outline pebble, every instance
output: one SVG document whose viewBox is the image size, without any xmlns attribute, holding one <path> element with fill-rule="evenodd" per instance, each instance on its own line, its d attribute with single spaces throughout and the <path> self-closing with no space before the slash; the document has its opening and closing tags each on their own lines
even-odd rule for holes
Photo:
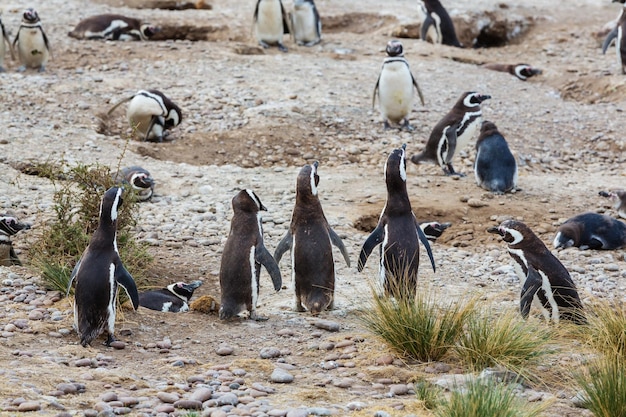
<svg viewBox="0 0 626 417">
<path fill-rule="evenodd" d="M 216 350 L 216 353 L 221 356 L 225 356 L 232 355 L 234 352 L 234 348 L 231 347 L 231 346 L 223 344 L 224 345 L 220 345 Z"/>
<path fill-rule="evenodd" d="M 213 394 L 213 390 L 209 388 L 201 387 L 194 391 L 190 397 L 191 401 L 192 400 L 203 402 L 206 401 L 211 398 Z"/>
<path fill-rule="evenodd" d="M 198 401 L 182 399 L 182 400 L 177 401 L 173 404 L 175 408 L 180 409 L 185 409 L 198 410 L 202 409 L 202 402 Z"/>
<path fill-rule="evenodd" d="M 294 381 L 294 376 L 285 370 L 284 370 L 280 368 L 275 368 L 270 377 L 270 380 L 275 383 L 290 383 Z"/>
<path fill-rule="evenodd" d="M 157 398 L 161 401 L 165 403 L 169 403 L 172 404 L 176 402 L 180 399 L 179 395 L 175 393 L 160 392 L 158 393 L 157 394 Z"/>
<path fill-rule="evenodd" d="M 313 325 L 318 328 L 332 332 L 336 332 L 340 330 L 340 324 L 334 321 L 320 319 L 313 321 Z"/>
<path fill-rule="evenodd" d="M 266 347 L 261 349 L 260 353 L 260 357 L 263 359 L 267 359 L 276 358 L 282 355 L 279 349 L 272 347 Z"/>
<path fill-rule="evenodd" d="M 39 411 L 41 408 L 41 404 L 37 401 L 25 401 L 21 403 L 17 406 L 17 411 L 22 412 Z"/>
</svg>

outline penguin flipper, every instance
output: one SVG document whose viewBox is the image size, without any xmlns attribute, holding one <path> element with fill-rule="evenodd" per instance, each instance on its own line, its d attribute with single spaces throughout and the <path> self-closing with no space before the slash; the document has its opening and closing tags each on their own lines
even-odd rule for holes
<svg viewBox="0 0 626 417">
<path fill-rule="evenodd" d="M 263 265 L 269 274 L 272 280 L 274 287 L 275 291 L 280 291 L 282 284 L 282 277 L 278 265 L 276 261 L 265 247 L 261 244 L 262 245 L 257 245 L 255 252 L 255 261 Z"/>
<path fill-rule="evenodd" d="M 444 159 L 443 159 L 445 164 L 449 164 L 454 156 L 456 150 L 457 138 L 457 134 L 458 124 L 453 124 L 455 125 L 450 126 L 445 130 L 444 134 L 446 139 L 447 146 L 447 152 Z"/>
<path fill-rule="evenodd" d="M 118 260 L 115 270 L 115 279 L 119 285 L 123 287 L 131 301 L 135 310 L 137 310 L 139 306 L 139 297 L 136 285 L 131 275 L 125 268 L 122 263 Z"/>
<path fill-rule="evenodd" d="M 543 280 L 537 271 L 530 265 L 529 265 L 526 279 L 521 292 L 520 305 L 520 310 L 522 317 L 526 318 L 528 317 L 532 301 L 535 295 L 542 285 Z"/>
<path fill-rule="evenodd" d="M 66 293 L 66 297 L 68 297 L 74 280 L 80 268 L 80 263 L 81 265 L 82 257 L 76 264 L 72 271 L 68 284 Z"/>
<path fill-rule="evenodd" d="M 22 264 L 17 255 L 14 249 L 12 244 L 11 243 L 9 250 L 9 259 L 11 264 L 15 265 L 22 266 Z"/>
<path fill-rule="evenodd" d="M 432 252 L 429 241 L 416 219 L 415 223 L 418 236 L 420 240 L 424 246 L 426 250 L 430 260 L 432 268 L 433 268 L 433 272 L 436 272 L 436 267 Z"/>
<path fill-rule="evenodd" d="M 43 30 L 44 29 L 40 29 L 41 31 L 45 46 L 48 51 L 51 57 L 52 56 L 53 58 L 53 55 L 49 45 L 49 42 L 47 36 Z"/>
<path fill-rule="evenodd" d="M 283 255 L 287 250 L 291 250 L 293 242 L 293 237 L 290 229 L 279 243 L 274 253 L 274 258 L 277 264 L 279 263 Z"/>
<path fill-rule="evenodd" d="M 382 243 L 384 236 L 384 226 L 379 223 L 379 224 L 365 241 L 360 252 L 359 257 L 357 268 L 358 272 L 362 271 L 369 256 L 375 247 L 381 243 Z"/>
<path fill-rule="evenodd" d="M 434 25 L 434 20 L 428 13 L 422 23 L 420 33 L 420 37 L 423 41 L 427 41 L 426 36 L 430 26 Z"/>
<path fill-rule="evenodd" d="M 605 55 L 606 51 L 613 41 L 618 35 L 618 28 L 616 25 L 607 36 L 604 41 L 602 45 L 602 53 Z"/>
<path fill-rule="evenodd" d="M 372 108 L 376 107 L 375 106 L 376 96 L 378 92 L 380 79 L 380 74 L 375 85 L 374 92 L 373 90 L 372 104 Z"/>
<path fill-rule="evenodd" d="M 9 47 L 9 49 L 12 61 L 13 60 L 15 60 L 15 57 L 13 47 L 8 36 L 5 31 L 3 25 L 2 28 L 2 35 L 4 39 Z"/>
<path fill-rule="evenodd" d="M 420 98 L 420 100 L 423 106 L 425 105 L 424 97 L 422 92 L 419 86 L 412 73 L 411 74 L 412 82 L 417 91 Z"/>
<path fill-rule="evenodd" d="M 14 40 L 12 44 L 13 49 L 15 49 L 16 44 L 18 43 L 19 35 L 19 29 Z"/>
<path fill-rule="evenodd" d="M 149 141 L 150 133 L 154 127 L 158 120 L 158 116 L 152 116 L 145 135 L 144 141 Z"/>
<path fill-rule="evenodd" d="M 330 237 L 332 244 L 339 248 L 341 252 L 348 267 L 350 267 L 350 259 L 344 244 L 340 237 L 329 227 L 328 229 Z"/>
<path fill-rule="evenodd" d="M 280 1 L 281 10 L 281 14 L 283 23 L 283 33 L 286 34 L 290 34 L 290 29 L 289 20 L 282 3 L 282 1 Z"/>
<path fill-rule="evenodd" d="M 108 116 L 112 113 L 122 104 L 127 102 L 131 100 L 136 96 L 134 95 L 131 96 L 123 99 L 117 103 L 107 112 L 107 116 Z"/>
</svg>

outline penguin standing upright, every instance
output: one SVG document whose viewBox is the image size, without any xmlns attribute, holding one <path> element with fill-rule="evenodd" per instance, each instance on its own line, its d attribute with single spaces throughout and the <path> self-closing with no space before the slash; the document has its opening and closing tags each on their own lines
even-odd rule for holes
<svg viewBox="0 0 626 417">
<path fill-rule="evenodd" d="M 396 40 L 392 40 L 387 43 L 386 50 L 387 58 L 385 58 L 377 81 L 374 89 L 372 101 L 372 107 L 374 107 L 377 95 L 379 100 L 379 107 L 384 119 L 384 126 L 386 130 L 391 127 L 389 122 L 396 124 L 400 124 L 402 128 L 412 129 L 407 118 L 413 102 L 413 86 L 416 89 L 420 98 L 422 105 L 424 105 L 424 99 L 420 88 L 411 72 L 408 62 L 403 55 L 403 47 L 402 43 Z"/>
<path fill-rule="evenodd" d="M 275 291 L 280 291 L 282 284 L 282 277 L 277 263 L 265 247 L 263 241 L 263 233 L 260 212 L 267 210 L 258 197 L 252 190 L 242 190 L 232 198 L 233 215 L 229 235 L 223 250 L 219 275 L 221 292 L 221 305 L 219 311 L 219 317 L 223 320 L 233 318 L 243 312 L 249 313 L 249 317 L 254 320 L 265 320 L 266 318 L 258 315 L 256 310 L 259 292 L 261 265 L 267 270 L 273 283 Z"/>
<path fill-rule="evenodd" d="M 624 4 L 620 15 L 614 28 L 607 36 L 602 46 L 603 55 L 611 44 L 615 39 L 617 60 L 622 74 L 626 74 L 626 4 L 625 0 L 613 0 L 613 2 L 618 2 Z"/>
<path fill-rule="evenodd" d="M 152 197 L 154 189 L 155 182 L 149 171 L 139 166 L 130 166 L 121 169 L 113 178 L 116 183 L 121 184 L 128 184 L 132 190 L 136 192 L 137 198 L 140 201 L 147 201 Z"/>
<path fill-rule="evenodd" d="M 257 40 L 263 48 L 268 48 L 272 45 L 276 45 L 283 52 L 287 52 L 287 48 L 282 44 L 283 34 L 290 34 L 289 30 L 288 17 L 285 11 L 281 0 L 257 0 L 254 14 L 253 29 Z"/>
<path fill-rule="evenodd" d="M 480 134 L 476 144 L 476 150 L 477 152 L 474 167 L 475 176 L 477 184 L 483 188 L 496 194 L 502 194 L 512 190 L 517 186 L 518 172 L 517 164 L 515 158 L 511 152 L 505 139 L 498 130 L 495 124 L 489 121 L 484 121 L 482 124 Z"/>
<path fill-rule="evenodd" d="M 609 198 L 613 202 L 614 206 L 613 207 L 617 210 L 618 216 L 626 219 L 626 190 L 614 190 L 610 191 L 600 191 L 599 194 L 600 196 Z"/>
<path fill-rule="evenodd" d="M 298 45 L 310 47 L 318 44 L 321 40 L 321 20 L 315 4 L 313 0 L 295 0 L 294 5 L 294 10 L 290 15 L 291 23 L 291 27 L 294 39 Z"/>
<path fill-rule="evenodd" d="M 556 324 L 561 319 L 571 321 L 577 324 L 585 324 L 586 320 L 583 313 L 583 307 L 575 286 L 568 271 L 558 259 L 549 251 L 545 245 L 532 231 L 528 226 L 521 222 L 513 220 L 506 220 L 497 227 L 488 228 L 488 232 L 498 234 L 508 243 L 508 252 L 515 262 L 514 267 L 522 285 L 520 304 L 520 312 L 524 318 L 528 317 L 533 298 L 539 302 L 543 315 L 548 322 L 551 318 Z"/>
<path fill-rule="evenodd" d="M 438 163 L 447 175 L 465 175 L 455 172 L 451 162 L 456 155 L 467 145 L 481 124 L 482 118 L 481 104 L 484 100 L 491 99 L 490 95 L 483 95 L 476 92 L 464 92 L 450 111 L 434 127 L 430 135 L 424 151 L 411 157 L 412 162 L 418 164 L 423 161 L 432 161 Z"/>
<path fill-rule="evenodd" d="M 14 217 L 10 216 L 0 215 L 0 266 L 22 265 L 14 249 L 10 238 L 21 230 L 30 229 L 30 224 L 22 223 Z"/>
<path fill-rule="evenodd" d="M 433 43 L 446 45 L 463 48 L 463 46 L 458 40 L 452 20 L 444 7 L 439 0 L 425 0 L 419 2 L 419 7 L 423 15 L 423 20 L 421 23 L 421 29 L 420 36 L 422 40 L 433 39 Z M 434 32 L 431 30 L 434 26 Z"/>
<path fill-rule="evenodd" d="M 4 26 L 0 18 L 0 31 L 2 32 L 0 35 L 1 36 L 0 43 L 0 73 L 5 72 L 4 63 L 7 47 L 9 51 L 12 59 L 15 59 L 13 51 L 12 45 L 9 39 Z"/>
<path fill-rule="evenodd" d="M 305 307 L 313 316 L 326 309 L 332 309 L 334 301 L 335 273 L 332 244 L 339 248 L 347 265 L 350 266 L 350 260 L 346 249 L 340 237 L 332 230 L 325 217 L 318 194 L 319 177 L 317 172 L 318 162 L 308 165 L 304 165 L 298 174 L 296 186 L 296 200 L 289 229 L 275 250 L 274 257 L 278 263 L 285 252 L 291 249 L 291 267 L 296 296 L 295 309 L 300 312 L 305 311 Z"/>
<path fill-rule="evenodd" d="M 22 65 L 17 70 L 22 72 L 29 68 L 38 68 L 39 72 L 45 71 L 45 67 L 50 56 L 48 39 L 43 29 L 40 19 L 36 10 L 32 8 L 28 8 L 23 13 L 22 21 L 15 38 L 13 42 L 13 48 L 17 50 L 18 57 Z"/>
<path fill-rule="evenodd" d="M 533 67 L 527 64 L 509 64 L 490 63 L 482 65 L 482 67 L 488 69 L 501 72 L 505 72 L 515 76 L 520 80 L 525 81 L 529 78 L 537 75 L 542 74 L 542 70 L 538 68 Z"/>
<path fill-rule="evenodd" d="M 108 111 L 107 116 L 109 116 L 123 103 L 130 102 L 127 111 L 127 116 L 130 126 L 139 137 L 146 141 L 162 142 L 164 137 L 168 134 L 167 130 L 179 125 L 182 120 L 182 113 L 180 108 L 171 100 L 161 92 L 152 88 L 151 90 L 141 90 L 132 96 L 126 98 L 117 103 Z"/>
<path fill-rule="evenodd" d="M 148 23 L 144 23 L 138 19 L 116 14 L 102 14 L 89 17 L 80 21 L 73 30 L 68 33 L 68 36 L 78 39 L 94 40 L 135 41 L 148 40 L 161 30 L 160 29 Z"/>
<path fill-rule="evenodd" d="M 149 309 L 164 312 L 184 312 L 189 311 L 189 307 L 188 303 L 194 292 L 203 282 L 198 280 L 188 284 L 184 282 L 177 282 L 160 289 L 139 293 L 139 305 Z"/>
<path fill-rule="evenodd" d="M 397 298 L 414 299 L 417 288 L 417 278 L 419 263 L 419 240 L 426 248 L 434 272 L 436 269 L 430 245 L 412 210 L 406 187 L 406 144 L 399 149 L 394 149 L 386 161 L 384 173 L 387 190 L 387 200 L 376 227 L 363 244 L 359 257 L 358 272 L 362 271 L 370 254 L 376 246 L 380 244 L 380 280 L 386 294 Z"/>
<path fill-rule="evenodd" d="M 559 226 L 553 243 L 556 249 L 560 248 L 577 247 L 583 250 L 589 249 L 604 250 L 614 250 L 626 247 L 626 223 L 613 218 L 609 216 L 591 212 L 577 215 L 569 219 Z"/>
<path fill-rule="evenodd" d="M 112 187 L 105 192 L 101 203 L 98 227 L 92 236 L 88 245 L 72 272 L 69 286 L 75 279 L 74 325 L 80 338 L 81 345 L 85 347 L 104 332 L 107 336 L 106 345 L 108 346 L 115 341 L 114 334 L 116 311 L 117 290 L 119 285 L 125 289 L 135 310 L 139 307 L 139 299 L 136 285 L 132 277 L 123 265 L 118 252 L 116 239 L 118 211 L 121 206 L 123 189 L 118 187 Z"/>
</svg>

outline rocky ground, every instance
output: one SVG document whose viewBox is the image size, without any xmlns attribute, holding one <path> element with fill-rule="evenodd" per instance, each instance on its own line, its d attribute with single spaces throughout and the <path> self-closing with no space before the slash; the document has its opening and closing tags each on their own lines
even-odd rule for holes
<svg viewBox="0 0 626 417">
<path fill-rule="evenodd" d="M 8 73 L 1 74 L 0 149 L 0 209 L 34 225 L 13 239 L 25 267 L 0 267 L 0 377 L 0 408 L 6 416 L 33 409 L 44 415 L 168 414 L 204 407 L 205 415 L 403 415 L 431 416 L 413 396 L 413 382 L 423 377 L 435 381 L 463 371 L 454 361 L 442 365 L 406 363 L 368 332 L 357 318 L 359 309 L 367 308 L 371 295 L 368 284 L 376 275 L 376 254 L 361 274 L 354 268 L 360 247 L 384 205 L 383 165 L 389 152 L 406 142 L 408 154 L 420 151 L 434 125 L 465 90 L 477 90 L 493 97 L 483 105 L 484 118 L 497 123 L 520 162 L 519 192 L 496 197 L 477 187 L 472 176 L 473 148 L 466 149 L 454 167 L 468 175 L 462 178 L 445 177 L 437 165 L 408 165 L 409 191 L 417 219 L 451 222 L 453 226 L 432 246 L 438 270 L 420 269 L 420 285 L 450 300 L 475 293 L 499 310 L 516 310 L 520 287 L 503 244 L 485 229 L 510 216 L 524 220 L 549 244 L 559 223 L 585 210 L 616 215 L 597 191 L 625 186 L 623 115 L 626 105 L 626 79 L 619 72 L 613 52 L 601 55 L 598 32 L 619 13 L 617 5 L 602 1 L 578 0 L 564 4 L 535 0 L 520 5 L 508 2 L 445 2 L 457 22 L 471 29 L 472 17 L 486 10 L 526 22 L 529 30 L 506 46 L 486 49 L 456 49 L 428 44 L 417 39 L 404 39 L 405 54 L 426 98 L 425 107 L 416 103 L 410 118 L 415 132 L 384 131 L 378 111 L 371 108 L 371 96 L 388 38 L 418 21 L 415 4 L 399 1 L 317 1 L 324 25 L 324 42 L 309 49 L 287 42 L 289 53 L 258 49 L 249 37 L 254 0 L 214 1 L 210 10 L 168 10 L 130 9 L 115 1 L 90 2 L 50 0 L 36 5 L 51 42 L 53 56 L 45 73 L 16 73 L 16 62 L 7 61 Z M 317 318 L 294 312 L 288 258 L 281 262 L 285 288 L 274 295 L 266 272 L 262 273 L 259 312 L 270 317 L 266 322 L 223 323 L 212 313 L 163 314 L 147 310 L 125 311 L 115 328 L 126 348 L 81 347 L 73 330 L 70 300 L 43 290 L 37 272 L 28 266 L 30 246 L 53 213 L 54 186 L 47 179 L 25 175 L 14 168 L 21 162 L 62 161 L 72 164 L 143 165 L 157 180 L 156 197 L 142 205 L 138 237 L 148 242 L 156 263 L 149 273 L 156 284 L 200 279 L 204 282 L 195 294 L 219 297 L 219 263 L 231 216 L 230 200 L 240 188 L 253 188 L 269 210 L 264 216 L 266 245 L 272 252 L 290 223 L 296 173 L 305 162 L 320 161 L 320 196 L 328 220 L 347 245 L 352 267 L 337 259 L 336 309 Z M 144 88 L 159 88 L 183 108 L 184 121 L 163 144 L 129 141 L 123 109 L 116 112 L 103 129 L 98 117 L 121 98 Z M 586 305 L 597 299 L 625 301 L 626 277 L 624 251 L 596 252 L 567 249 L 557 254 L 572 274 Z M 184 27 L 187 39 L 205 36 L 206 41 L 164 40 L 141 43 L 85 42 L 65 35 L 82 17 L 116 11 L 170 27 Z M 525 399 L 555 402 L 545 416 L 589 416 L 571 403 L 577 389 L 563 376 L 581 360 L 580 344 L 567 342 L 543 366 L 548 383 L 523 390 Z M 477 66 L 489 62 L 526 62 L 542 69 L 543 74 L 526 82 Z M 4 1 L 2 20 L 13 38 L 24 4 Z"/>
</svg>

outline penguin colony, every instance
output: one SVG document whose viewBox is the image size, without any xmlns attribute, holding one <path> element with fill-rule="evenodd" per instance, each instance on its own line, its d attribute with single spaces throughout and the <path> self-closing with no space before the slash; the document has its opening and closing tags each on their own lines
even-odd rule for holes
<svg viewBox="0 0 626 417">
<path fill-rule="evenodd" d="M 225 320 L 243 316 L 263 320 L 256 310 L 259 298 L 261 266 L 269 273 L 275 291 L 280 291 L 283 282 L 278 264 L 285 252 L 290 251 L 292 280 L 295 293 L 295 309 L 316 315 L 333 308 L 335 279 L 332 245 L 338 247 L 348 267 L 351 261 L 341 238 L 329 227 L 318 195 L 319 163 L 302 166 L 296 180 L 296 198 L 289 229 L 272 256 L 264 245 L 260 212 L 267 210 L 253 190 L 241 190 L 232 199 L 233 216 L 220 267 L 221 305 L 218 316 Z M 189 300 L 202 281 L 190 283 L 177 282 L 159 290 L 139 294 L 132 276 L 125 269 L 117 251 L 116 236 L 117 214 L 122 204 L 123 188 L 113 187 L 105 192 L 102 200 L 98 227 L 72 273 L 70 285 L 75 282 L 75 328 L 84 347 L 104 333 L 107 346 L 114 341 L 117 288 L 122 285 L 136 310 L 139 306 L 160 311 L 187 311 Z M 389 153 L 384 170 L 387 198 L 377 226 L 364 242 L 359 255 L 357 270 L 362 271 L 373 249 L 380 245 L 380 282 L 386 294 L 397 298 L 414 297 L 417 291 L 420 244 L 424 246 L 434 272 L 436 267 L 429 242 L 441 236 L 451 223 L 426 222 L 419 225 L 412 210 L 406 184 L 406 145 Z M 469 90 L 462 94 L 449 112 L 433 128 L 424 150 L 409 158 L 415 163 L 430 161 L 439 164 L 446 175 L 463 175 L 453 170 L 452 161 L 481 129 L 476 145 L 475 177 L 478 185 L 495 193 L 509 192 L 517 187 L 517 164 L 504 138 L 493 122 L 482 121 L 481 103 L 492 97 Z M 583 308 L 574 283 L 566 269 L 526 224 L 508 220 L 487 231 L 500 235 L 506 243 L 521 281 L 520 312 L 526 318 L 534 301 L 548 321 L 568 320 L 578 324 L 585 323 Z M 313 0 L 295 0 L 293 12 L 287 15 L 280 0 L 258 0 L 253 14 L 253 31 L 258 42 L 264 49 L 274 45 L 284 52 L 283 35 L 291 33 L 299 46 L 312 46 L 321 42 L 321 20 Z M 409 118 L 415 88 L 424 106 L 424 96 L 411 71 L 400 41 L 390 40 L 374 91 L 387 129 L 393 124 L 410 129 Z M 159 90 L 141 90 L 116 104 L 109 112 L 129 101 L 127 118 L 142 140 L 161 142 L 170 128 L 182 123 L 182 110 Z M 614 249 L 626 246 L 626 225 L 614 218 L 586 212 L 561 224 L 553 243 L 555 248 Z M 31 68 L 44 72 L 50 53 L 49 41 L 35 9 L 27 9 L 12 44 L 1 21 L 0 72 L 4 71 L 4 59 L 8 51 L 13 59 L 15 51 L 21 64 L 19 72 Z M 77 39 L 149 40 L 159 29 L 125 16 L 106 14 L 82 20 L 69 35 Z M 461 48 L 449 15 L 438 0 L 418 1 L 422 17 L 421 39 Z M 137 165 L 121 169 L 114 180 L 136 192 L 144 202 L 152 197 L 155 183 L 149 172 Z M 21 265 L 9 240 L 12 235 L 31 226 L 4 215 L 0 220 L 0 246 L 9 248 L 1 253 L 3 265 Z M 621 69 L 625 72 L 626 43 L 622 35 L 626 27 L 626 14 L 624 10 L 616 26 L 603 43 L 603 53 L 615 39 Z M 525 64 L 510 65 L 486 64 L 487 69 L 507 72 L 524 81 L 542 71 Z M 626 218 L 626 191 L 600 192 L 615 201 L 619 215 Z"/>
</svg>

